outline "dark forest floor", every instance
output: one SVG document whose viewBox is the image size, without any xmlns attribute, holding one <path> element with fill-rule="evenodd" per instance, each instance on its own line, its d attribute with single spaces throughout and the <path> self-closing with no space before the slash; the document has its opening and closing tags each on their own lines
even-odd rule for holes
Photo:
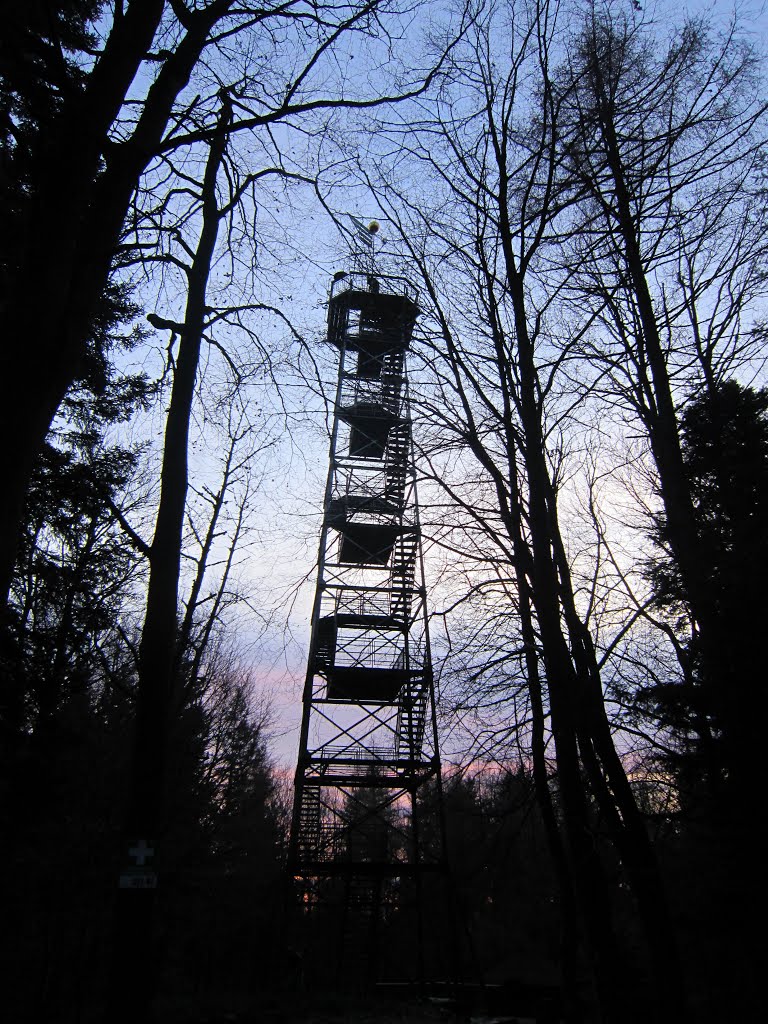
<svg viewBox="0 0 768 1024">
<path fill-rule="evenodd" d="M 395 998 L 382 998 L 375 995 L 354 995 L 342 993 L 310 994 L 302 993 L 267 997 L 262 1000 L 232 1000 L 228 1008 L 198 1006 L 194 1008 L 167 1007 L 159 1018 L 168 1024 L 503 1024 L 537 1024 L 536 1016 L 517 1015 L 506 1012 L 493 1012 L 481 1007 L 458 1007 L 452 1000 L 402 995 Z"/>
</svg>

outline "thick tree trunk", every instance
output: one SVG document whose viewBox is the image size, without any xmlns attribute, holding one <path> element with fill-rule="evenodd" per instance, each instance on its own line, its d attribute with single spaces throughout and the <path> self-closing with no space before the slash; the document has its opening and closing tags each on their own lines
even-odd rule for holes
<svg viewBox="0 0 768 1024">
<path fill-rule="evenodd" d="M 575 890 L 595 960 L 595 974 L 606 1018 L 618 1020 L 628 1013 L 622 997 L 624 966 L 613 930 L 611 902 L 603 867 L 593 844 L 578 742 L 588 756 L 595 741 L 608 765 L 613 791 L 612 795 L 595 772 L 593 782 L 600 784 L 595 796 L 604 796 L 604 809 L 615 826 L 614 840 L 618 854 L 626 860 L 656 975 L 658 1020 L 682 1020 L 684 1004 L 681 979 L 663 886 L 631 789 L 616 751 L 605 714 L 599 671 L 590 639 L 576 613 L 568 567 L 559 530 L 537 396 L 537 370 L 528 327 L 525 292 L 513 249 L 506 199 L 508 188 L 504 163 L 500 159 L 499 218 L 508 289 L 513 309 L 519 389 L 519 411 L 523 432 L 522 455 L 527 475 L 532 559 L 531 596 L 539 628 L 549 690 L 553 733 L 569 854 L 572 860 Z M 568 637 L 562 628 L 564 612 Z"/>
<path fill-rule="evenodd" d="M 545 718 L 538 648 L 533 611 L 537 596 L 531 591 L 534 568 L 531 551 L 524 537 L 522 528 L 524 513 L 520 484 L 514 417 L 513 383 L 504 344 L 504 336 L 499 324 L 494 322 L 494 338 L 503 405 L 503 427 L 507 451 L 507 494 L 499 493 L 500 509 L 513 547 L 521 629 L 524 644 L 527 688 L 531 705 L 531 745 L 534 785 L 561 898 L 562 936 L 562 958 L 564 1001 L 569 1024 L 598 1020 L 605 1000 L 600 991 L 602 971 L 593 963 L 591 936 L 586 932 L 577 894 L 579 882 L 574 876 L 576 868 L 569 854 L 568 831 L 563 836 L 554 807 L 545 755 Z M 559 748 L 556 739 L 556 755 L 560 769 L 560 754 L 566 757 L 561 740 Z"/>
<path fill-rule="evenodd" d="M 545 448 L 535 390 L 536 372 L 524 312 L 525 308 L 522 284 L 514 273 L 510 246 L 507 274 L 514 307 L 518 366 L 520 377 L 520 412 L 524 435 L 523 457 L 527 475 L 532 559 L 531 595 L 540 633 L 550 701 L 551 718 L 566 839 L 576 897 L 592 954 L 594 974 L 604 1020 L 621 1020 L 621 994 L 626 978 L 612 921 L 611 902 L 605 875 L 592 839 L 588 809 L 577 745 L 579 688 L 561 626 L 557 578 L 552 559 L 551 524 L 547 506 L 548 474 L 545 462 Z"/>
<path fill-rule="evenodd" d="M 520 529 L 521 509 L 516 501 L 518 516 L 517 526 L 514 532 L 514 542 L 522 635 L 525 648 L 527 686 L 531 707 L 531 750 L 534 786 L 560 894 L 562 926 L 562 959 L 564 1006 L 569 1024 L 577 1024 L 596 1017 L 598 997 L 591 965 L 585 955 L 585 937 L 577 904 L 571 868 L 553 803 L 545 752 L 545 716 L 528 577 L 521 567 L 526 564 L 526 550 Z"/>
<path fill-rule="evenodd" d="M 661 1006 L 671 1022 L 685 1020 L 681 964 L 664 884 L 650 840 L 622 761 L 617 752 L 606 711 L 601 679 L 592 637 L 577 611 L 567 556 L 559 529 L 555 493 L 551 485 L 548 497 L 553 556 L 559 577 L 560 600 L 578 683 L 579 745 L 583 764 L 602 814 L 636 897 Z"/>
<path fill-rule="evenodd" d="M 178 594 L 183 528 L 188 482 L 188 434 L 205 319 L 207 283 L 221 219 L 216 200 L 216 181 L 227 141 L 223 131 L 216 135 L 210 149 L 202 190 L 202 227 L 195 256 L 188 274 L 188 294 L 167 419 L 161 476 L 161 489 L 155 532 L 150 551 L 150 570 L 145 617 L 139 651 L 139 672 L 132 774 L 126 820 L 124 857 L 129 865 L 133 846 L 143 840 L 154 850 L 152 866 L 163 867 L 162 851 L 170 732 L 178 694 L 175 675 L 178 634 Z M 159 952 L 153 941 L 155 890 L 120 889 L 117 900 L 114 933 L 113 972 L 108 1013 L 111 1023 L 151 1018 L 151 1002 Z M 230 106 L 225 101 L 218 125 L 223 129 L 230 116 Z"/>
</svg>

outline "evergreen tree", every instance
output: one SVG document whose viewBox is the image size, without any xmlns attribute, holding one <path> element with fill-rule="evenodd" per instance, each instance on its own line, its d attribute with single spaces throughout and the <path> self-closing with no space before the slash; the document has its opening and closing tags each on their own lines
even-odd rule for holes
<svg viewBox="0 0 768 1024">
<path fill-rule="evenodd" d="M 737 1012 L 748 1013 L 756 1004 L 761 967 L 749 924 L 756 895 L 755 885 L 765 856 L 765 844 L 754 817 L 764 797 L 761 765 L 762 731 L 765 704 L 762 633 L 768 613 L 768 529 L 768 389 L 756 390 L 730 380 L 691 400 L 681 414 L 681 446 L 716 622 L 715 644 L 704 653 L 683 574 L 668 542 L 668 524 L 663 514 L 658 518 L 655 536 L 661 550 L 649 569 L 658 608 L 671 619 L 679 634 L 683 681 L 663 682 L 640 693 L 646 710 L 669 729 L 675 743 L 667 764 L 676 778 L 680 794 L 679 821 L 673 840 L 666 842 L 668 867 L 672 871 L 693 992 L 701 995 L 700 1020 L 718 1020 Z"/>
<path fill-rule="evenodd" d="M 681 445 L 689 488 L 693 499 L 699 543 L 707 558 L 706 568 L 718 630 L 715 665 L 703 661 L 699 636 L 695 628 L 685 648 L 685 682 L 658 685 L 644 694 L 679 741 L 681 750 L 676 764 L 686 788 L 704 782 L 711 793 L 727 794 L 731 810 L 748 811 L 759 786 L 760 714 L 761 634 L 768 612 L 768 592 L 765 585 L 768 558 L 768 389 L 756 390 L 730 380 L 688 402 L 681 415 Z M 657 603 L 667 613 L 687 624 L 690 604 L 684 579 L 668 541 L 668 523 L 663 515 L 657 520 L 656 539 L 667 556 L 655 558 L 650 573 Z"/>
</svg>

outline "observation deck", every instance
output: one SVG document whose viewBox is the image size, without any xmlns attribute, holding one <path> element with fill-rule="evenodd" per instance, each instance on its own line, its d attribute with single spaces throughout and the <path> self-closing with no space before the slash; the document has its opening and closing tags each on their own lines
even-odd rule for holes
<svg viewBox="0 0 768 1024">
<path fill-rule="evenodd" d="M 328 318 L 328 341 L 341 350 L 358 352 L 358 376 L 362 378 L 377 376 L 377 369 L 384 354 L 394 351 L 405 351 L 409 347 L 418 312 L 418 290 L 404 277 L 352 272 L 338 274 L 332 284 Z"/>
</svg>

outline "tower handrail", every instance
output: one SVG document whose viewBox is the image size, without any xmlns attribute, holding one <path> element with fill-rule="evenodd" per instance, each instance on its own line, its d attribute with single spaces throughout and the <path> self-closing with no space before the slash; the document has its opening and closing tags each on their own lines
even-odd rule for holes
<svg viewBox="0 0 768 1024">
<path fill-rule="evenodd" d="M 419 293 L 415 285 L 407 277 L 377 273 L 364 273 L 356 271 L 350 272 L 341 272 L 334 277 L 330 290 L 331 300 L 344 292 L 354 291 L 359 292 L 368 292 L 372 294 L 398 295 L 408 299 L 417 306 Z M 381 286 L 385 283 L 395 287 L 391 290 L 386 290 Z"/>
</svg>

